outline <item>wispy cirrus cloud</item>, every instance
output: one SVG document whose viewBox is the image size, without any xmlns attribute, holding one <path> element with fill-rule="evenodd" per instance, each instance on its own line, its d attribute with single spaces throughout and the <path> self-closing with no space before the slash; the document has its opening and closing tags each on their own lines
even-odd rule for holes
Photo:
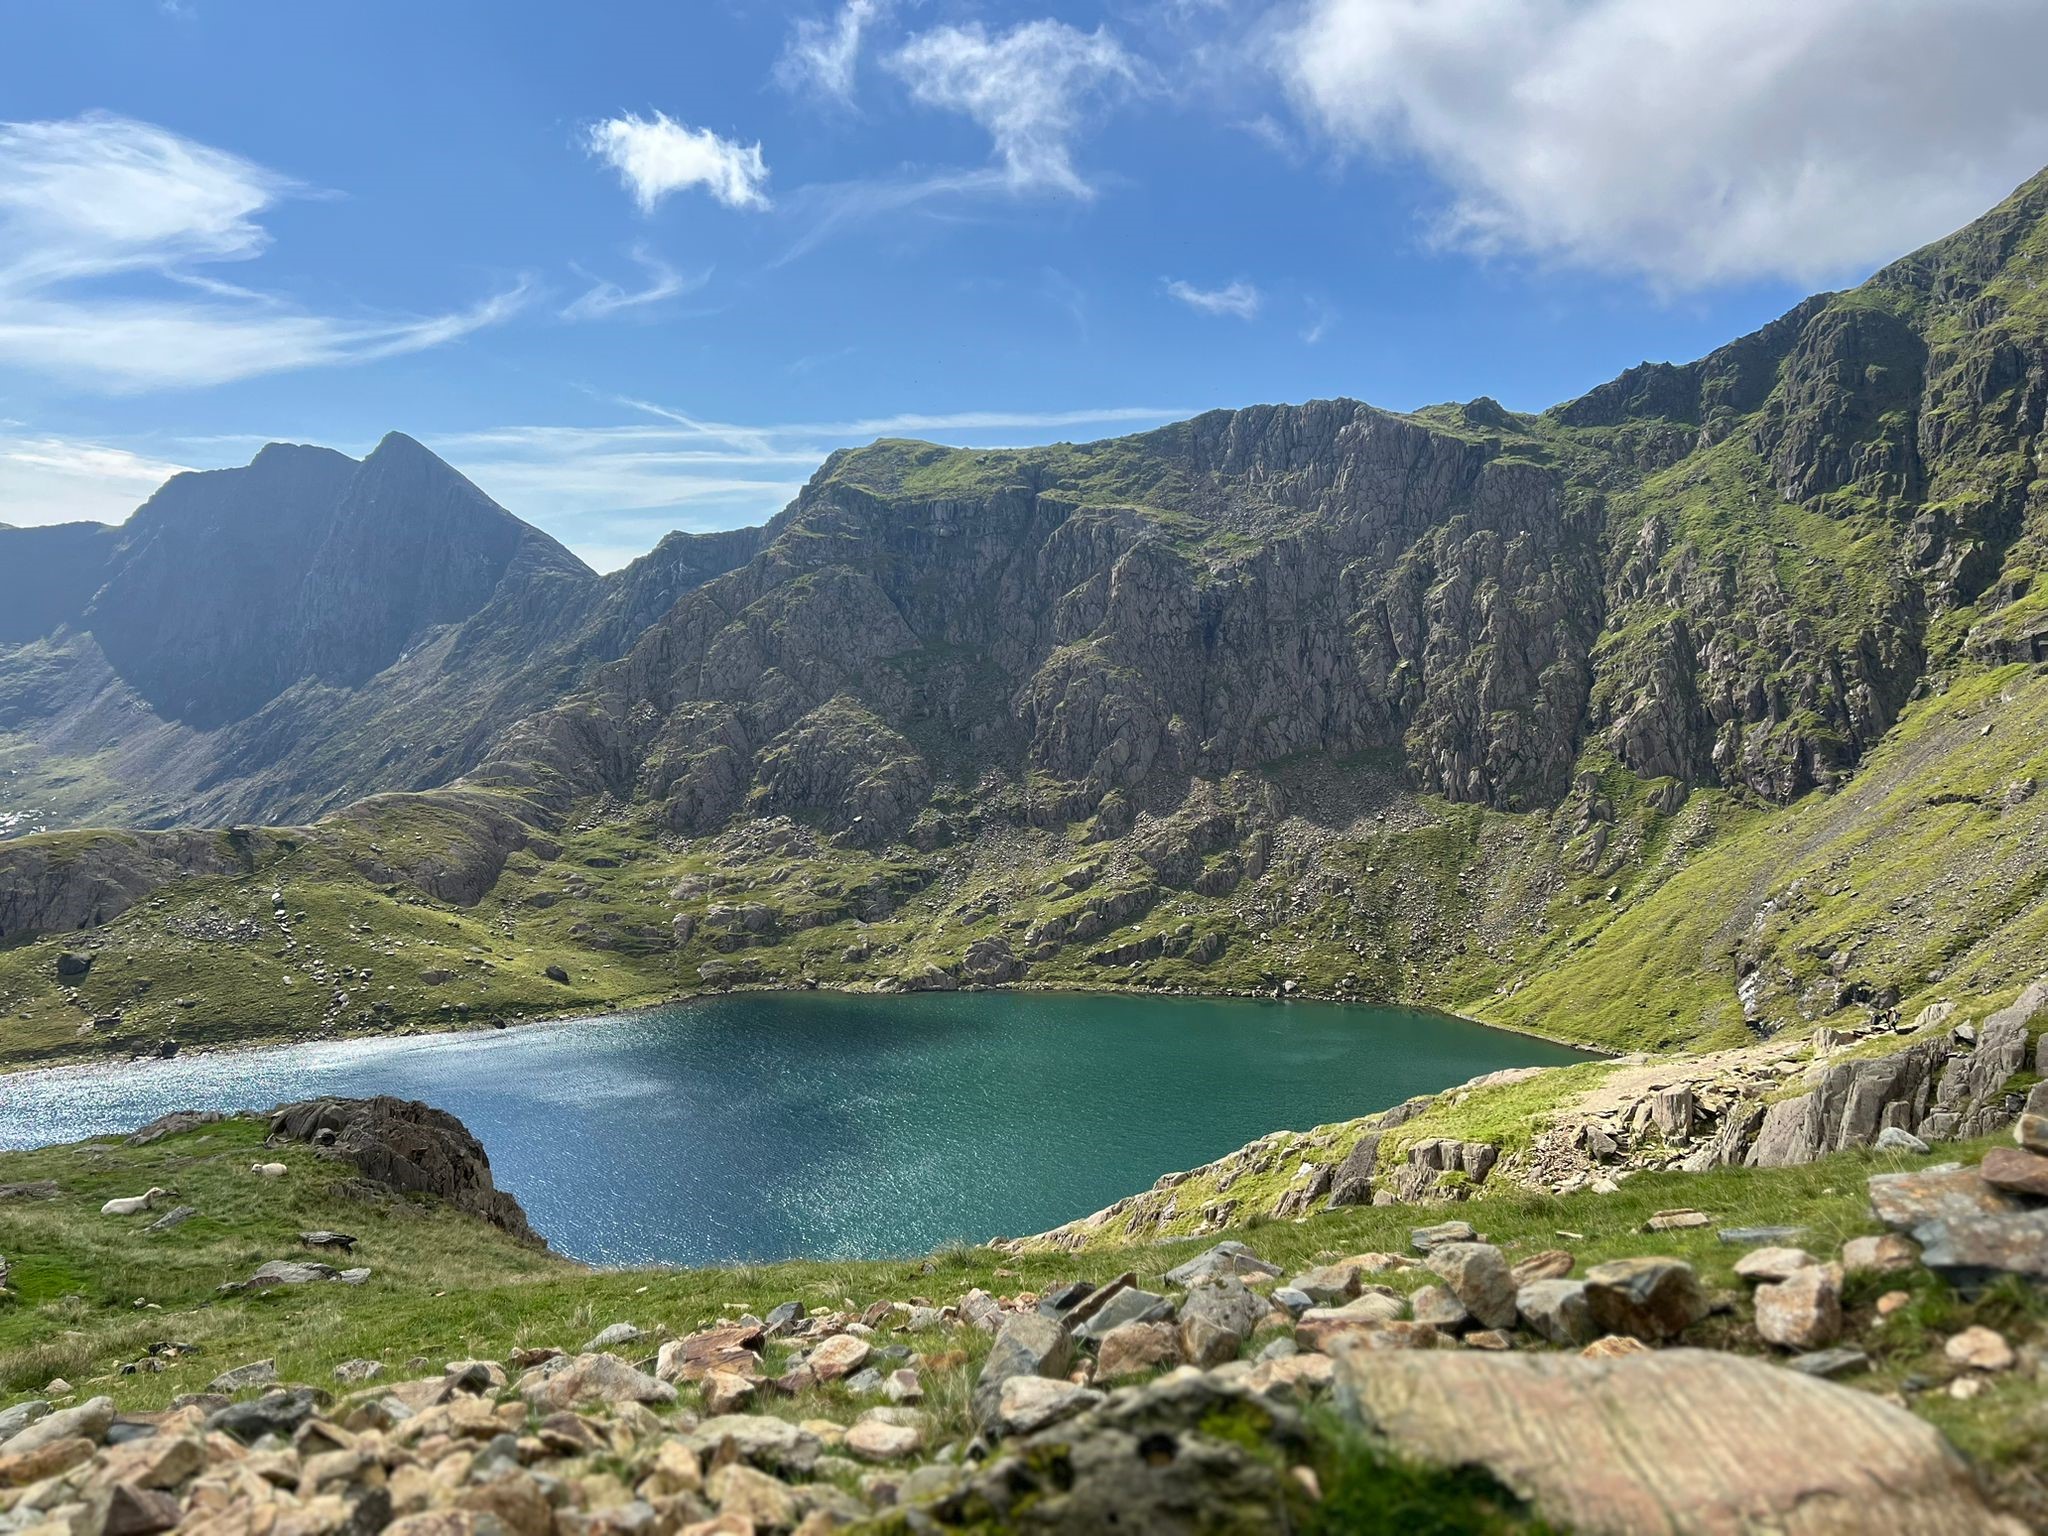
<svg viewBox="0 0 2048 1536">
<path fill-rule="evenodd" d="M 1183 280 L 1168 280 L 1164 286 L 1169 297 L 1201 313 L 1249 320 L 1256 317 L 1263 305 L 1263 296 L 1256 286 L 1240 278 L 1220 287 L 1204 288 Z"/>
<path fill-rule="evenodd" d="M 613 280 L 595 277 L 577 268 L 578 273 L 590 281 L 592 286 L 558 312 L 563 319 L 578 321 L 604 319 L 624 312 L 641 311 L 670 298 L 696 291 L 708 284 L 710 271 L 688 274 L 678 271 L 644 246 L 635 246 L 629 254 L 648 276 L 645 285 L 630 289 Z"/>
<path fill-rule="evenodd" d="M 701 187 L 720 204 L 737 209 L 765 209 L 771 205 L 766 189 L 769 174 L 761 146 L 725 139 L 710 129 L 688 127 L 657 111 L 649 118 L 626 114 L 594 124 L 584 132 L 584 145 L 589 152 L 613 168 L 643 213 L 650 213 L 665 199 L 676 192 Z"/>
<path fill-rule="evenodd" d="M 0 432 L 0 508 L 5 508 L 5 521 L 20 526 L 82 521 L 119 523 L 167 479 L 189 467 L 179 462 L 102 443 L 54 436 Z"/>
<path fill-rule="evenodd" d="M 527 299 L 523 283 L 457 311 L 426 315 L 338 315 L 311 311 L 279 296 L 219 280 L 201 268 L 259 258 L 270 242 L 258 216 L 284 198 L 308 193 L 291 178 L 237 155 L 133 119 L 95 112 L 69 120 L 0 123 L 0 364 L 109 392 L 200 386 L 288 370 L 362 362 L 438 346 L 505 319 Z"/>
<path fill-rule="evenodd" d="M 846 0 L 832 18 L 799 17 L 775 69 L 776 81 L 795 96 L 813 92 L 841 104 L 851 103 L 854 95 L 858 62 L 866 35 L 893 10 L 892 0 Z"/>
<path fill-rule="evenodd" d="M 1085 199 L 1095 192 L 1074 163 L 1074 144 L 1090 116 L 1141 84 L 1140 64 L 1105 27 L 1088 32 L 1046 17 L 994 34 L 978 23 L 941 26 L 913 35 L 886 62 L 921 104 L 966 115 L 988 133 L 996 163 L 1010 191 L 1060 194 Z"/>
</svg>

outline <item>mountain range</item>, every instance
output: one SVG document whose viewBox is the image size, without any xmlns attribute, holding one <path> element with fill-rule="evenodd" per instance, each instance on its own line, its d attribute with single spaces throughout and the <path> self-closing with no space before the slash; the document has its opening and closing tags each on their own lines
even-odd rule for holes
<svg viewBox="0 0 2048 1536">
<path fill-rule="evenodd" d="M 2015 981 L 2048 928 L 2041 906 L 2048 590 L 2035 582 L 2048 534 L 2048 173 L 1964 230 L 1687 365 L 1647 364 L 1539 415 L 1481 400 L 1398 414 L 1344 399 L 1220 412 L 1111 442 L 983 452 L 892 440 L 833 455 L 765 528 L 671 538 L 620 573 L 601 577 L 400 434 L 358 462 L 324 449 L 272 444 L 244 468 L 176 476 L 123 526 L 0 527 L 0 829 L 0 909 L 0 990 L 14 1057 L 71 1050 L 101 1018 L 116 1038 L 357 1027 L 608 1003 L 710 986 L 1046 984 L 1280 991 L 1430 1001 L 1604 1045 L 1706 1044 Z M 150 982 L 228 945 L 250 950 L 210 1024 Z M 59 980 L 59 941 L 103 957 Z"/>
</svg>

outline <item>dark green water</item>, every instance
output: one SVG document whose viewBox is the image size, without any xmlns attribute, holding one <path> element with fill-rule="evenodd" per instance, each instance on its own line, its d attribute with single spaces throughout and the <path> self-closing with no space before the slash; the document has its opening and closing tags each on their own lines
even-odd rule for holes
<svg viewBox="0 0 2048 1536">
<path fill-rule="evenodd" d="M 169 1109 L 260 1107 L 303 1096 L 387 1093 L 429 1101 L 460 1116 L 486 1145 L 496 1174 L 558 1250 L 599 1263 L 695 1262 L 923 1253 L 948 1240 L 1025 1234 L 1065 1222 L 1269 1132 L 1351 1118 L 1495 1069 L 1584 1059 L 1564 1048 L 1429 1013 L 1320 1004 L 987 992 L 900 997 L 767 993 L 698 1001 L 639 1015 L 479 1034 L 303 1045 L 0 1078 L 0 1148 L 50 1144 L 133 1127 Z"/>
</svg>

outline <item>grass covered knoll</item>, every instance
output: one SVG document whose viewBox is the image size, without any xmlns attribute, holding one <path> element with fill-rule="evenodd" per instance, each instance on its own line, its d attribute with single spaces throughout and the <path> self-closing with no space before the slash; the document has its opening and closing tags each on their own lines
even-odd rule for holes
<svg viewBox="0 0 2048 1536">
<path fill-rule="evenodd" d="M 359 1199 L 341 1188 L 352 1172 L 299 1146 L 261 1151 L 291 1168 L 276 1182 L 252 1174 L 264 1126 L 247 1119 L 220 1122 L 136 1148 L 112 1139 L 0 1156 L 0 1186 L 55 1180 L 56 1198 L 0 1200 L 0 1242 L 13 1292 L 0 1301 L 0 1405 L 31 1396 L 60 1375 L 82 1396 L 105 1392 L 126 1409 L 156 1408 L 246 1361 L 274 1356 L 281 1378 L 335 1388 L 333 1367 L 356 1357 L 382 1361 L 393 1378 L 438 1371 L 445 1360 L 506 1357 L 513 1348 L 546 1345 L 572 1349 L 615 1321 L 678 1334 L 794 1298 L 814 1310 L 918 1299 L 943 1307 L 976 1285 L 1002 1296 L 1132 1270 L 1146 1284 L 1222 1236 L 1236 1236 L 1291 1273 L 1332 1257 L 1366 1251 L 1408 1252 L 1411 1228 L 1455 1215 L 1468 1219 L 1513 1258 L 1564 1246 L 1585 1266 L 1610 1258 L 1659 1252 L 1689 1260 L 1709 1286 L 1742 1291 L 1731 1266 L 1742 1250 L 1717 1241 L 1718 1226 L 1798 1225 L 1809 1250 L 1828 1255 L 1846 1238 L 1878 1230 L 1863 1198 L 1866 1175 L 1930 1160 L 1852 1153 L 1802 1168 L 1635 1175 L 1612 1196 L 1493 1194 L 1457 1206 L 1342 1209 L 1298 1222 L 1260 1221 L 1197 1241 L 1017 1254 L 960 1245 L 923 1258 L 603 1271 L 517 1245 L 494 1228 L 426 1199 Z M 1853 1332 L 1875 1363 L 1850 1385 L 1904 1395 L 2019 1501 L 2048 1509 L 2038 1470 L 2048 1464 L 2048 1420 L 2039 1384 L 2013 1371 L 1968 1400 L 1946 1395 L 1945 1338 L 1972 1321 L 1991 1324 L 2018 1344 L 2048 1339 L 2048 1296 L 2008 1286 L 1966 1303 L 1924 1270 L 1900 1276 L 1852 1275 L 1846 1297 Z M 989 1338 L 971 1328 L 945 1324 L 900 1339 L 917 1353 L 938 1441 L 968 1433 L 967 1393 Z M 268 1259 L 306 1257 L 296 1234 L 323 1227 L 358 1236 L 355 1261 L 374 1272 L 364 1285 L 310 1284 L 251 1295 L 217 1293 Z M 160 1184 L 201 1213 L 165 1234 L 146 1232 L 154 1216 L 101 1216 L 102 1202 Z M 768 1403 L 790 1417 L 850 1420 L 869 1404 L 831 1386 Z M 1741 1303 L 1694 1329 L 1692 1342 L 1764 1354 Z M 1696 1206 L 1714 1217 L 1705 1229 L 1649 1234 L 1646 1219 L 1672 1206 Z M 1325 1486 L 1336 1489 L 1362 1450 L 1328 1439 Z M 1880 1291 L 1907 1288 L 1912 1301 L 1879 1326 L 1872 1310 Z M 156 1371 L 121 1372 L 163 1342 L 187 1346 Z M 1942 1155 L 1972 1158 L 1982 1149 L 1949 1147 Z M 1427 1275 L 1392 1277 L 1409 1289 Z"/>
</svg>

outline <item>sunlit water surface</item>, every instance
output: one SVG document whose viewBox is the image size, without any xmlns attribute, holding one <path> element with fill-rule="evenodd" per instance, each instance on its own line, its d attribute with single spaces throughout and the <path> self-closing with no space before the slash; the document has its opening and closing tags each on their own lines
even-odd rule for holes
<svg viewBox="0 0 2048 1536">
<path fill-rule="evenodd" d="M 821 993 L 757 994 L 691 1002 L 636 1015 L 459 1035 L 309 1044 L 0 1077 L 0 1149 L 37 1146 L 130 1129 L 170 1109 L 263 1107 L 306 1096 L 388 1094 L 424 1100 L 457 1114 L 485 1144 L 496 1176 L 558 1250 L 599 1263 L 700 1263 L 810 1255 L 873 1256 L 927 1252 L 944 1241 L 1030 1233 L 1075 1218 L 1271 1131 L 1351 1118 L 1495 1069 L 1584 1059 L 1564 1048 L 1425 1012 L 1316 1004 L 986 992 L 890 997 Z"/>
</svg>

